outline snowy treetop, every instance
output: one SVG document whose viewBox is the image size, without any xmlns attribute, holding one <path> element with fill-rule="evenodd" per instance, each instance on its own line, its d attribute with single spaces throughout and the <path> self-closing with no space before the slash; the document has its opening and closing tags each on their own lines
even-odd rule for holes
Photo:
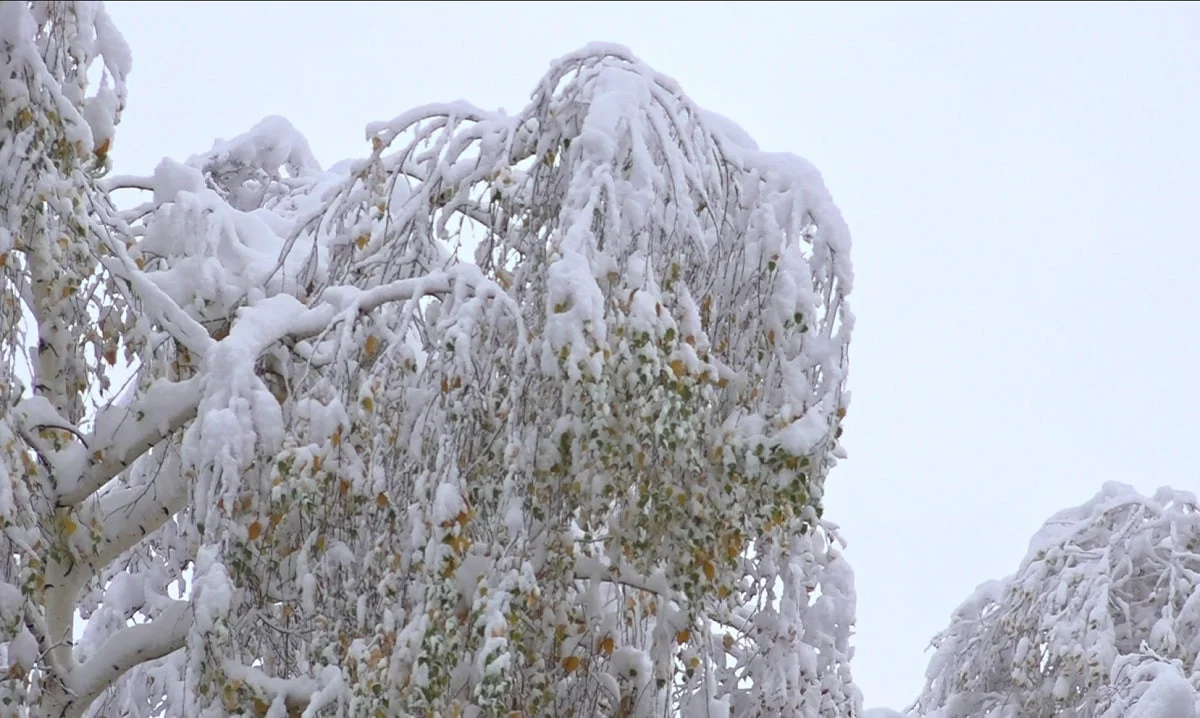
<svg viewBox="0 0 1200 718">
<path fill-rule="evenodd" d="M 861 701 L 848 673 L 854 582 L 821 506 L 825 477 L 838 458 L 852 317 L 845 301 L 852 280 L 847 229 L 815 168 L 795 156 L 763 152 L 732 122 L 694 106 L 677 85 L 615 45 L 594 45 L 555 61 L 523 110 L 512 116 L 459 102 L 428 105 L 368 126 L 369 154 L 324 170 L 289 122 L 275 117 L 184 162 L 164 160 L 149 177 L 103 177 L 130 56 L 98 4 L 0 2 L 0 40 L 12 80 L 0 89 L 8 130 L 0 131 L 0 193 L 24 192 L 1 215 L 10 378 L 25 325 L 40 333 L 31 387 L 1 419 L 0 518 L 13 545 L 0 587 L 10 664 L 39 670 L 11 694 L 70 715 L 225 715 L 242 705 L 268 715 L 489 715 L 518 710 L 528 715 L 855 715 Z M 143 189 L 144 203 L 118 209 L 113 192 Z M 77 606 L 89 624 L 72 651 L 70 619 Z M 100 59 L 108 72 L 89 96 L 86 67 Z M 119 366 L 134 374 L 122 389 L 108 382 Z"/>
</svg>

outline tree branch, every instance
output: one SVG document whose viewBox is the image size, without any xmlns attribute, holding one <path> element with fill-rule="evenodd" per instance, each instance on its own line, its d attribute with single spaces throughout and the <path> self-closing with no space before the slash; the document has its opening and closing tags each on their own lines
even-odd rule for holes
<svg viewBox="0 0 1200 718">
<path fill-rule="evenodd" d="M 128 407 L 109 407 L 97 417 L 95 430 L 85 445 L 75 444 L 67 450 L 58 468 L 58 506 L 73 506 L 84 501 L 148 450 L 195 417 L 202 390 L 202 376 L 176 382 L 159 380 L 138 400 Z"/>
<path fill-rule="evenodd" d="M 152 482 L 141 486 L 116 488 L 102 492 L 93 503 L 85 506 L 80 513 L 82 523 L 89 526 L 95 518 L 100 524 L 101 541 L 94 554 L 82 560 L 92 565 L 93 572 L 117 559 L 120 555 L 159 528 L 172 516 L 185 507 L 188 497 L 187 486 L 177 461 L 163 468 Z"/>
<path fill-rule="evenodd" d="M 32 395 L 21 400 L 14 409 L 15 427 L 19 435 L 39 456 L 47 467 L 52 478 L 58 475 L 64 462 L 63 451 L 52 446 L 50 442 L 38 436 L 38 431 L 47 428 L 65 431 L 79 435 L 72 423 L 62 416 L 48 399 L 39 395 Z"/>
<path fill-rule="evenodd" d="M 144 307 L 144 316 L 151 319 L 179 343 L 198 356 L 204 356 L 215 342 L 201 324 L 190 316 L 130 260 L 123 246 L 116 242 L 109 242 L 105 246 L 118 256 L 101 258 L 101 262 L 110 273 L 128 283 L 130 289 Z"/>
<path fill-rule="evenodd" d="M 124 628 L 108 638 L 90 659 L 76 667 L 68 678 L 67 688 L 74 694 L 63 713 L 64 718 L 79 718 L 102 692 L 117 681 L 123 674 L 136 665 L 163 657 L 183 647 L 192 624 L 190 601 L 179 600 L 174 602 L 156 618 L 145 623 Z"/>
<path fill-rule="evenodd" d="M 155 188 L 154 178 L 152 177 L 129 175 L 111 175 L 100 180 L 98 184 L 103 191 L 110 193 L 117 190 L 124 189 L 136 189 L 148 191 L 153 191 Z"/>
</svg>

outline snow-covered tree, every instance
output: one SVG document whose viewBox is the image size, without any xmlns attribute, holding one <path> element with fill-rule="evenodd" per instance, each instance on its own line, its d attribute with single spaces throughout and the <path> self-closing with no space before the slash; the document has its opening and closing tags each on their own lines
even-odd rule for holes
<svg viewBox="0 0 1200 718">
<path fill-rule="evenodd" d="M 555 62 L 516 116 L 456 103 L 425 106 L 368 127 L 369 155 L 324 170 L 289 123 L 276 117 L 183 163 L 165 159 L 149 177 L 106 176 L 131 64 L 129 50 L 98 3 L 0 1 L 0 329 L 0 522 L 6 547 L 0 562 L 0 713 L 45 716 L 856 716 L 861 701 L 849 673 L 854 581 L 821 510 L 824 479 L 838 457 L 851 318 L 844 299 L 851 285 L 848 233 L 816 170 L 795 156 L 760 152 L 736 125 L 697 108 L 678 87 L 616 46 L 591 46 Z"/>
<path fill-rule="evenodd" d="M 983 584 L 954 612 L 950 626 L 934 639 L 935 652 L 927 671 L 927 685 L 911 711 L 932 718 L 1035 718 L 1055 716 L 1086 718 L 1194 718 L 1200 675 L 1200 510 L 1195 495 L 1163 488 L 1150 499 L 1123 484 L 1109 483 L 1089 502 L 1054 515 L 1035 536 L 1015 576 Z"/>
</svg>

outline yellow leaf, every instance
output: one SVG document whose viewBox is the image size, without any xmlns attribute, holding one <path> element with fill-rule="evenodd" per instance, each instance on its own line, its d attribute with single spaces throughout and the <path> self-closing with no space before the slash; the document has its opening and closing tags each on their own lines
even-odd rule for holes
<svg viewBox="0 0 1200 718">
<path fill-rule="evenodd" d="M 388 497 L 382 492 L 377 495 L 375 501 L 378 507 L 382 508 L 386 508 L 389 506 L 389 502 Z"/>
<path fill-rule="evenodd" d="M 599 646 L 599 651 L 605 655 L 611 655 L 614 650 L 614 639 L 610 636 L 606 636 L 601 642 Z"/>
<path fill-rule="evenodd" d="M 362 399 L 360 403 L 363 409 L 368 413 L 372 413 L 374 408 L 374 404 L 373 399 L 369 396 L 367 396 Z"/>
<path fill-rule="evenodd" d="M 365 249 L 369 242 L 369 235 L 363 234 L 356 238 L 355 244 L 359 250 Z"/>
<path fill-rule="evenodd" d="M 683 644 L 688 642 L 690 639 L 690 629 L 685 629 L 679 632 L 678 632 L 676 637 L 677 643 Z"/>
<path fill-rule="evenodd" d="M 676 377 L 684 377 L 687 373 L 687 369 L 685 363 L 680 359 L 675 359 L 670 362 L 670 366 Z"/>
<path fill-rule="evenodd" d="M 705 561 L 702 567 L 702 570 L 707 580 L 713 580 L 715 575 L 715 568 L 714 564 L 710 561 Z"/>
<path fill-rule="evenodd" d="M 365 355 L 369 358 L 375 354 L 378 349 L 379 339 L 374 335 L 369 335 L 365 344 L 364 351 Z"/>
<path fill-rule="evenodd" d="M 342 435 L 341 429 L 339 426 L 334 432 L 331 438 L 331 444 L 334 448 L 338 448 L 340 446 Z"/>
<path fill-rule="evenodd" d="M 566 673 L 570 674 L 578 670 L 580 663 L 580 659 L 576 656 L 572 655 L 565 657 L 562 661 L 562 666 Z"/>
<path fill-rule="evenodd" d="M 70 537 L 75 531 L 78 525 L 69 517 L 64 515 L 62 522 L 62 530 L 64 535 Z"/>
<path fill-rule="evenodd" d="M 320 471 L 322 464 L 322 457 L 319 455 L 314 455 L 312 461 L 312 470 L 314 473 Z"/>
<path fill-rule="evenodd" d="M 350 482 L 346 479 L 342 479 L 339 483 L 339 495 L 344 496 L 349 493 L 351 486 Z"/>
<path fill-rule="evenodd" d="M 263 529 L 262 525 L 257 519 L 249 526 L 248 533 L 248 537 L 250 541 L 255 541 L 261 536 Z"/>
</svg>

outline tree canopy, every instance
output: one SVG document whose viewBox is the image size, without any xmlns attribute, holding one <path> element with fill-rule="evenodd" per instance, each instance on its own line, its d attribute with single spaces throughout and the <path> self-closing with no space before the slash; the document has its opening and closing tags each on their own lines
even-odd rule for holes
<svg viewBox="0 0 1200 718">
<path fill-rule="evenodd" d="M 1011 718 L 1030 716 L 1069 716 L 1105 718 L 1193 718 L 1196 714 L 1196 685 L 1200 675 L 1200 505 L 1193 494 L 1164 488 L 1149 498 L 1122 484 L 1109 483 L 1090 501 L 1052 516 L 1035 536 L 1016 574 L 984 584 L 954 612 L 950 626 L 933 640 L 935 651 L 927 671 L 928 681 L 912 712 L 931 718 Z"/>
<path fill-rule="evenodd" d="M 792 155 L 761 152 L 735 124 L 697 107 L 679 87 L 618 46 L 593 45 L 555 61 L 519 114 L 507 115 L 458 102 L 423 106 L 368 126 L 365 156 L 324 169 L 289 122 L 275 117 L 184 161 L 163 160 L 149 177 L 110 175 L 132 55 L 100 3 L 0 1 L 0 387 L 0 525 L 7 548 L 0 557 L 0 703 L 21 716 L 446 716 L 857 715 L 862 701 L 849 673 L 854 578 L 822 513 L 823 481 L 841 454 L 852 277 L 848 231 L 814 167 Z"/>
</svg>

